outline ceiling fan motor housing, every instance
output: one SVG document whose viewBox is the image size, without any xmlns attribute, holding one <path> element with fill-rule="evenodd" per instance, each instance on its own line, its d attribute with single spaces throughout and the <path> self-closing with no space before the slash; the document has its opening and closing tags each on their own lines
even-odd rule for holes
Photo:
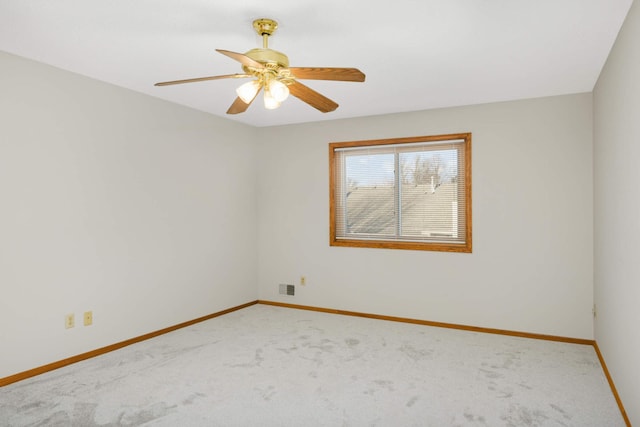
<svg viewBox="0 0 640 427">
<path fill-rule="evenodd" d="M 254 48 L 245 53 L 245 55 L 254 60 L 270 68 L 289 68 L 289 60 L 287 56 L 283 53 L 271 49 L 265 48 Z M 246 66 L 242 66 L 245 72 L 250 72 Z"/>
</svg>

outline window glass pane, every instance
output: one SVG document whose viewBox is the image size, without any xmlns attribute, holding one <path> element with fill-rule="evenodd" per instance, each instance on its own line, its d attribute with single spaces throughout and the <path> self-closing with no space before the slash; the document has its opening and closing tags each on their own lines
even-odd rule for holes
<svg viewBox="0 0 640 427">
<path fill-rule="evenodd" d="M 400 198 L 401 202 L 400 235 L 404 237 L 423 238 L 433 238 L 445 240 L 458 237 L 458 149 L 449 149 L 447 150 L 432 150 L 405 152 L 399 153 L 399 160 L 401 179 Z"/>
<path fill-rule="evenodd" d="M 345 215 L 346 234 L 352 234 L 378 236 L 383 235 L 395 235 L 396 223 L 395 217 L 394 176 L 394 154 L 367 154 L 363 155 L 347 155 L 345 161 L 346 192 Z"/>
</svg>

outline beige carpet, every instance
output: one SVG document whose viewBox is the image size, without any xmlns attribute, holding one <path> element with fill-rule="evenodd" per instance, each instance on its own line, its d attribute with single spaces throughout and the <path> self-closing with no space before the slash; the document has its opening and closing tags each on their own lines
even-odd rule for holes
<svg viewBox="0 0 640 427">
<path fill-rule="evenodd" d="M 254 306 L 37 377 L 0 388 L 0 426 L 434 426 L 625 426 L 593 347 L 438 328 L 259 305 Z"/>
</svg>

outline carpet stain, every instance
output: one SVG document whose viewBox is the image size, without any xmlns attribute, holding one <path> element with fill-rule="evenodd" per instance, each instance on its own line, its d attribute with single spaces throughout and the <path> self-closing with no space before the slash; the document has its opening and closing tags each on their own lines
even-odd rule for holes
<svg viewBox="0 0 640 427">
<path fill-rule="evenodd" d="M 202 393 L 195 393 L 190 395 L 185 399 L 181 402 L 185 405 L 189 405 L 193 404 L 196 400 L 206 397 L 206 394 Z"/>
<path fill-rule="evenodd" d="M 411 407 L 418 401 L 419 397 L 420 396 L 413 396 L 406 404 L 407 407 Z"/>
<path fill-rule="evenodd" d="M 263 400 L 268 401 L 276 394 L 276 391 L 274 386 L 270 385 L 266 389 L 258 388 L 254 388 L 262 398 Z"/>
<path fill-rule="evenodd" d="M 356 346 L 360 343 L 360 341 L 354 338 L 347 338 L 345 341 L 345 342 L 348 346 L 352 348 Z"/>
<path fill-rule="evenodd" d="M 374 383 L 378 386 L 392 392 L 395 390 L 393 386 L 393 381 L 385 380 L 375 380 Z"/>
<path fill-rule="evenodd" d="M 479 415 L 477 416 L 473 414 L 467 409 L 468 410 L 465 410 L 463 414 L 464 418 L 471 422 L 476 423 L 486 424 L 486 420 L 484 416 Z"/>
<path fill-rule="evenodd" d="M 494 379 L 501 378 L 504 376 L 503 375 L 497 372 L 491 371 L 486 369 L 480 368 L 479 371 L 481 371 L 487 378 Z"/>
<path fill-rule="evenodd" d="M 82 402 L 78 402 L 74 404 L 73 413 L 73 425 L 78 425 L 87 426 L 92 425 L 95 418 L 96 409 L 98 404 L 94 403 Z"/>
<path fill-rule="evenodd" d="M 519 405 L 514 404 L 510 406 L 507 414 L 500 418 L 507 423 L 506 425 L 510 427 L 535 426 L 543 425 L 549 418 L 544 412 L 538 409 L 532 409 Z"/>
<path fill-rule="evenodd" d="M 407 356 L 411 359 L 415 361 L 428 358 L 432 355 L 433 351 L 429 349 L 419 349 L 409 344 L 404 343 L 398 350 Z"/>
<path fill-rule="evenodd" d="M 564 410 L 560 407 L 556 405 L 552 404 L 550 404 L 550 407 L 558 412 L 566 419 L 571 419 L 571 416 Z"/>
<path fill-rule="evenodd" d="M 228 366 L 235 368 L 243 368 L 260 367 L 262 363 L 264 360 L 263 354 L 263 350 L 261 349 L 256 349 L 254 355 L 253 361 L 251 362 L 240 363 L 234 364 L 229 364 Z"/>
<path fill-rule="evenodd" d="M 140 425 L 163 417 L 170 413 L 175 406 L 169 406 L 164 402 L 159 402 L 150 406 L 150 407 L 139 410 L 135 410 L 132 408 L 128 408 L 128 410 L 120 414 L 119 421 L 119 425 Z"/>
<path fill-rule="evenodd" d="M 285 348 L 277 348 L 277 350 L 282 352 L 286 354 L 289 354 L 299 349 L 298 348 L 297 346 L 291 346 L 293 347 Z"/>
<path fill-rule="evenodd" d="M 25 405 L 19 407 L 19 411 L 22 412 L 26 412 L 33 409 L 38 409 L 49 406 L 46 402 L 41 401 L 37 401 L 32 403 Z"/>
<path fill-rule="evenodd" d="M 71 419 L 65 411 L 57 411 L 50 416 L 40 422 L 42 423 L 35 424 L 35 426 L 62 426 L 71 425 Z"/>
<path fill-rule="evenodd" d="M 332 341 L 328 339 L 322 339 L 320 343 L 312 345 L 309 345 L 309 348 L 318 349 L 324 352 L 333 352 L 333 351 L 335 347 L 335 343 Z"/>
</svg>

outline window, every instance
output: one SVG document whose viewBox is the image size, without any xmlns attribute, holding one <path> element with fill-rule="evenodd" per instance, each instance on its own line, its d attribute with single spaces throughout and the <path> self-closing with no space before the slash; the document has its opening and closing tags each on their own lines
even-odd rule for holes
<svg viewBox="0 0 640 427">
<path fill-rule="evenodd" d="M 347 246 L 459 252 L 472 252 L 471 213 L 471 133 L 364 141 L 329 143 L 330 173 L 330 245 L 335 246 Z"/>
</svg>

